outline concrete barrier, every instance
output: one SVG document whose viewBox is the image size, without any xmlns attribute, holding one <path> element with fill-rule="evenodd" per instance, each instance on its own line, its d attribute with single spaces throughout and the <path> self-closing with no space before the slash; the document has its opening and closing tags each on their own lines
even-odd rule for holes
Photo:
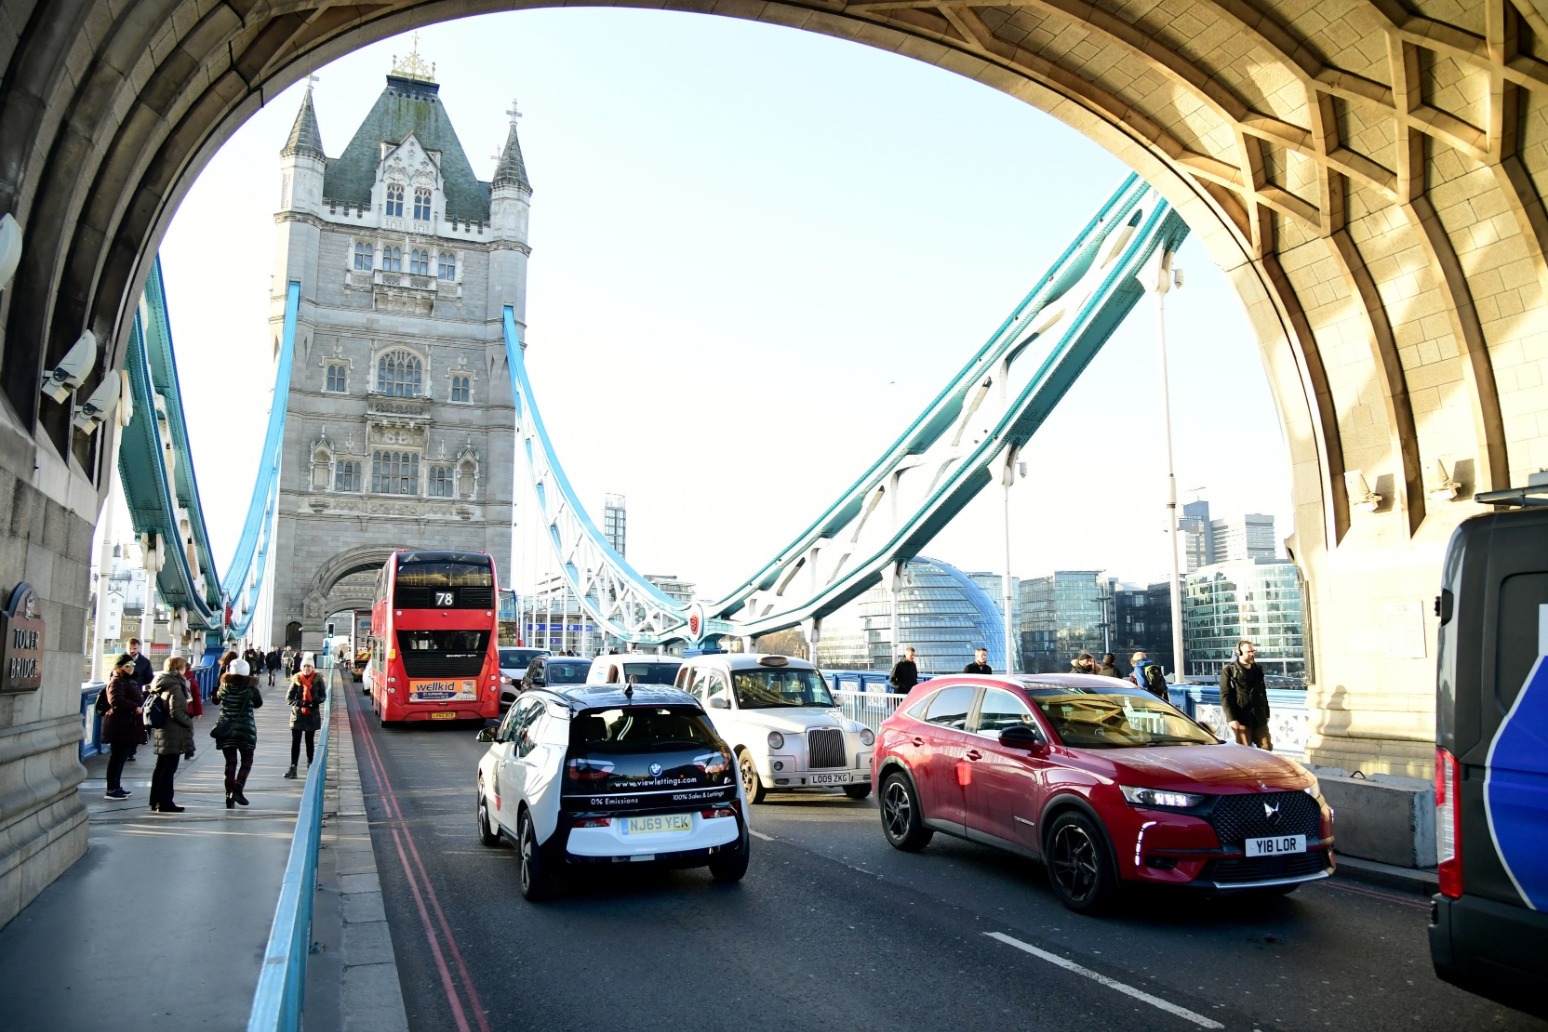
<svg viewBox="0 0 1548 1032">
<path fill-rule="evenodd" d="M 1336 853 L 1408 868 L 1433 868 L 1436 863 L 1434 791 L 1430 781 L 1379 774 L 1368 778 L 1342 776 L 1344 772 L 1326 768 L 1312 768 L 1318 776 L 1323 796 L 1335 812 Z"/>
</svg>

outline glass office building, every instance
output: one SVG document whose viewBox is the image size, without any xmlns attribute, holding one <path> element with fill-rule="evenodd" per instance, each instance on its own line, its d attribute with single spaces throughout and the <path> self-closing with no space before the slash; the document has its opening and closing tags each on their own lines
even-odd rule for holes
<svg viewBox="0 0 1548 1032">
<path fill-rule="evenodd" d="M 1089 651 L 1100 659 L 1106 640 L 1104 632 L 1107 586 L 1099 581 L 1099 570 L 1057 571 L 1049 576 L 1023 579 L 1020 584 L 1021 598 L 1020 632 L 1022 656 L 1026 673 L 1069 672 L 1073 658 L 1081 651 Z"/>
<path fill-rule="evenodd" d="M 905 646 L 914 646 L 920 673 L 935 675 L 958 672 L 972 660 L 975 647 L 987 647 L 992 667 L 1004 662 L 1004 634 L 999 607 L 973 579 L 949 564 L 920 556 L 906 564 L 898 609 L 900 641 L 895 646 L 891 638 L 892 609 L 886 586 L 876 586 L 825 620 L 817 651 L 819 665 L 827 669 L 853 669 L 889 671 Z"/>
<path fill-rule="evenodd" d="M 1254 642 L 1258 661 L 1268 674 L 1303 679 L 1306 673 L 1300 583 L 1294 563 L 1285 560 L 1259 559 L 1213 564 L 1187 575 L 1184 588 L 1184 633 L 1187 674 L 1217 676 L 1224 665 L 1232 661 L 1237 642 L 1244 639 Z"/>
</svg>

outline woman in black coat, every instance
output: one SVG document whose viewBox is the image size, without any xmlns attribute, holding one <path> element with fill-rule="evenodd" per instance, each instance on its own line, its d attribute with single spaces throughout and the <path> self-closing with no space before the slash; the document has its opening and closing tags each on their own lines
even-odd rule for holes
<svg viewBox="0 0 1548 1032">
<path fill-rule="evenodd" d="M 131 794 L 121 786 L 122 771 L 127 760 L 136 747 L 148 741 L 142 719 L 143 695 L 135 676 L 135 658 L 127 653 L 118 656 L 104 692 L 108 698 L 108 708 L 103 717 L 101 740 L 111 746 L 107 768 L 105 798 L 116 800 L 127 799 Z"/>
<path fill-rule="evenodd" d="M 317 674 L 312 659 L 303 660 L 300 672 L 293 677 L 287 695 L 291 713 L 290 725 L 292 734 L 290 766 L 284 777 L 291 779 L 296 778 L 301 744 L 304 736 L 308 768 L 313 762 L 316 732 L 321 726 L 321 707 L 326 704 L 326 689 L 323 676 Z"/>
<path fill-rule="evenodd" d="M 256 677 L 250 675 L 250 665 L 243 659 L 233 659 L 221 679 L 216 695 L 220 708 L 218 722 L 212 733 L 225 758 L 226 807 L 231 809 L 235 804 L 249 805 L 243 790 L 251 769 L 256 745 L 256 726 L 254 710 L 263 704 Z"/>
</svg>

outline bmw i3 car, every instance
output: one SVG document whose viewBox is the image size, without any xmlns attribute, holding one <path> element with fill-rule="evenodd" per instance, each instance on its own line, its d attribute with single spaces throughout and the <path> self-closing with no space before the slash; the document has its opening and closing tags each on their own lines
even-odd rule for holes
<svg viewBox="0 0 1548 1032">
<path fill-rule="evenodd" d="M 518 848 L 521 894 L 532 902 L 551 896 L 563 871 L 586 865 L 647 864 L 678 868 L 707 867 L 716 882 L 738 882 L 746 873 L 750 855 L 748 809 L 732 752 L 691 695 L 669 687 L 644 684 L 534 687 L 519 696 L 497 728 L 482 729 L 476 739 L 489 745 L 477 768 L 477 832 L 482 845 L 494 847 L 507 838 Z"/>
</svg>

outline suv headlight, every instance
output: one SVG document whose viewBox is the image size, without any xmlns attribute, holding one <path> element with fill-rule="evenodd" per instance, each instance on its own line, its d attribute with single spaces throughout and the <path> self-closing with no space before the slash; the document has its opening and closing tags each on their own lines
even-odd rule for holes
<svg viewBox="0 0 1548 1032">
<path fill-rule="evenodd" d="M 862 728 L 859 735 L 861 741 L 863 745 L 869 747 L 874 745 L 875 737 L 874 733 L 868 728 Z"/>
<path fill-rule="evenodd" d="M 785 744 L 784 735 L 776 731 L 770 731 L 767 737 L 767 741 L 768 747 L 772 750 L 778 750 L 783 748 Z"/>
<path fill-rule="evenodd" d="M 1180 792 L 1129 786 L 1119 786 L 1124 797 L 1131 805 L 1167 809 L 1190 809 L 1201 805 L 1206 797 L 1201 794 Z"/>
</svg>

